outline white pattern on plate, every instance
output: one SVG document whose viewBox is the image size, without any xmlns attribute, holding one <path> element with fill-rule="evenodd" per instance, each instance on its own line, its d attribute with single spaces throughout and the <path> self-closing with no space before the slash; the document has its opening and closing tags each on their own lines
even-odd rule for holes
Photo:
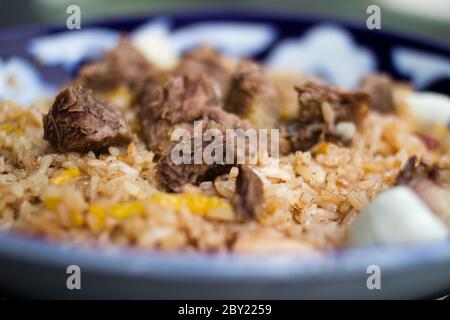
<svg viewBox="0 0 450 320">
<path fill-rule="evenodd" d="M 57 34 L 38 37 L 32 40 L 28 48 L 30 53 L 45 65 L 62 65 L 66 70 L 71 71 L 84 59 L 98 57 L 104 51 L 112 48 L 116 45 L 118 38 L 118 32 L 106 29 L 96 28 L 91 29 L 77 30 L 62 32 Z"/>
<path fill-rule="evenodd" d="M 45 84 L 40 77 L 38 72 L 33 65 L 24 59 L 18 57 L 14 57 L 6 61 L 0 60 L 0 99 L 10 99 L 16 101 L 24 106 L 26 106 L 39 99 L 54 94 L 56 88 Z"/>
<path fill-rule="evenodd" d="M 348 32 L 341 28 L 333 25 L 320 25 L 308 30 L 301 38 L 292 38 L 281 41 L 272 51 L 267 61 L 270 66 L 274 68 L 301 72 L 307 75 L 320 75 L 330 82 L 346 88 L 350 88 L 356 85 L 360 78 L 364 75 L 373 72 L 376 68 L 376 58 L 370 50 L 356 45 Z"/>
<path fill-rule="evenodd" d="M 424 88 L 432 82 L 441 78 L 450 78 L 450 60 L 443 56 L 419 51 L 407 48 L 400 47 L 393 49 L 391 54 L 393 63 L 395 67 L 401 74 L 410 76 L 414 85 L 419 89 Z"/>
<path fill-rule="evenodd" d="M 206 22 L 204 23 L 196 23 L 182 28 L 173 32 L 171 39 L 173 45 L 176 50 L 180 52 L 193 47 L 199 44 L 206 43 L 222 51 L 224 54 L 236 57 L 246 57 L 257 54 L 266 48 L 271 42 L 275 40 L 277 33 L 274 27 L 269 24 L 224 22 Z"/>
</svg>

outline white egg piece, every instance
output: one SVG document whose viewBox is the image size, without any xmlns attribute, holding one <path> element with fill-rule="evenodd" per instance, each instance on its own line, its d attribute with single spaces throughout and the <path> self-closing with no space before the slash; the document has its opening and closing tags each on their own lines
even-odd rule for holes
<svg viewBox="0 0 450 320">
<path fill-rule="evenodd" d="M 450 123 L 450 98 L 446 95 L 437 93 L 429 92 L 415 92 L 406 96 L 405 99 L 411 111 L 416 118 L 425 125 L 434 125 L 438 124 L 443 125 Z"/>
<path fill-rule="evenodd" d="M 398 186 L 387 190 L 376 196 L 374 200 L 363 210 L 350 227 L 347 240 L 347 244 L 357 246 L 362 245 L 422 243 L 426 242 L 444 240 L 448 237 L 448 231 L 446 226 L 414 191 L 408 187 L 402 186 Z"/>
</svg>

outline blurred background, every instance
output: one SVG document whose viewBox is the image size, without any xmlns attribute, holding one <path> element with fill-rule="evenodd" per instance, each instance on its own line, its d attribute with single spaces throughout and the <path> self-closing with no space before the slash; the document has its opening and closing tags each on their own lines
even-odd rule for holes
<svg viewBox="0 0 450 320">
<path fill-rule="evenodd" d="M 222 8 L 245 11 L 257 10 L 284 11 L 344 20 L 359 23 L 364 27 L 367 16 L 366 9 L 370 4 L 378 4 L 381 8 L 381 21 L 382 29 L 408 32 L 450 44 L 450 0 L 275 0 L 151 0 L 13 0 L 0 0 L 0 29 L 6 29 L 17 26 L 39 23 L 48 23 L 65 26 L 67 5 L 76 4 L 80 6 L 82 14 L 82 23 L 93 19 L 127 15 L 138 15 L 175 10 L 185 11 L 192 10 Z"/>
</svg>

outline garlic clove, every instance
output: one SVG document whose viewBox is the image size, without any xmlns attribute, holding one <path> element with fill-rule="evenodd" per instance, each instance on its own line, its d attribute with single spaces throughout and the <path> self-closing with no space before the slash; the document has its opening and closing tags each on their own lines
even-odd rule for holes
<svg viewBox="0 0 450 320">
<path fill-rule="evenodd" d="M 361 213 L 350 227 L 347 240 L 349 245 L 401 244 L 410 243 L 420 243 L 432 241 L 445 240 L 448 235 L 448 231 L 445 225 L 420 198 L 412 189 L 404 186 L 399 186 L 387 190 L 378 195 Z"/>
<path fill-rule="evenodd" d="M 412 113 L 422 124 L 427 125 L 447 125 L 450 121 L 450 98 L 443 94 L 434 93 L 430 92 L 414 92 L 405 97 L 406 102 L 408 105 Z"/>
</svg>

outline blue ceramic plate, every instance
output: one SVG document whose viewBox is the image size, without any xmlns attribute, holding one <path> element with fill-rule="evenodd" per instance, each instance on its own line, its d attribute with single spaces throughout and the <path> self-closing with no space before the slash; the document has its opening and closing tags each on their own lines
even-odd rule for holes
<svg viewBox="0 0 450 320">
<path fill-rule="evenodd" d="M 11 234 L 0 234 L 0 287 L 20 295 L 45 297 L 148 298 L 271 298 L 278 299 L 317 298 L 415 298 L 438 294 L 450 289 L 450 241 L 423 246 L 401 246 L 357 248 L 324 253 L 319 256 L 272 255 L 268 257 L 257 257 L 220 254 L 141 252 L 112 248 L 104 250 L 75 247 L 69 244 L 58 244 Z M 70 79 L 84 61 L 97 57 L 104 50 L 114 46 L 120 32 L 130 32 L 135 38 L 144 33 L 164 33 L 173 50 L 180 52 L 201 43 L 209 43 L 231 56 L 256 58 L 273 66 L 323 76 L 330 82 L 349 88 L 355 85 L 362 75 L 378 70 L 388 71 L 396 78 L 410 81 L 417 89 L 437 91 L 450 94 L 450 48 L 401 34 L 367 30 L 366 27 L 297 16 L 260 13 L 221 12 L 188 13 L 104 21 L 83 26 L 80 31 L 69 31 L 61 28 L 41 27 L 14 30 L 0 33 L 0 98 L 12 98 L 26 105 L 44 96 L 53 94 L 59 86 Z M 66 285 L 67 275 L 66 270 L 69 265 L 78 265 L 81 270 L 81 290 L 68 290 Z M 375 268 L 381 272 L 381 289 L 368 289 L 367 280 Z M 15 77 L 15 86 L 8 86 L 10 75 Z"/>
</svg>

